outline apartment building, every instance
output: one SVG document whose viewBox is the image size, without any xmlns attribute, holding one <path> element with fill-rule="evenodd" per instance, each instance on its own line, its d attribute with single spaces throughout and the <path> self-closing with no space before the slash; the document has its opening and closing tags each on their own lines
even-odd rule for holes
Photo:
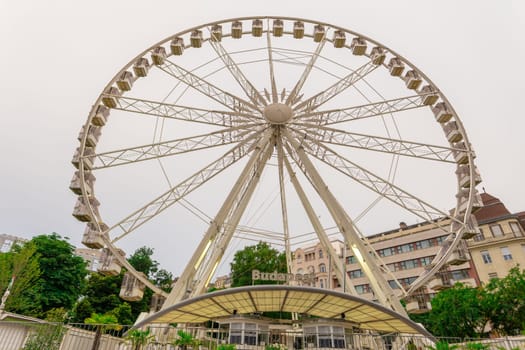
<svg viewBox="0 0 525 350">
<path fill-rule="evenodd" d="M 6 234 L 0 234 L 0 253 L 4 253 L 9 252 L 14 244 L 18 242 L 19 243 L 23 243 L 27 241 L 27 239 L 20 237 L 12 235 Z"/>
<path fill-rule="evenodd" d="M 518 265 L 525 268 L 525 212 L 512 214 L 499 199 L 487 193 L 481 194 L 484 205 L 479 211 L 475 213 L 480 229 L 480 233 L 468 241 L 468 247 L 472 261 L 476 269 L 481 283 L 487 283 L 490 279 L 505 277 L 510 269 Z"/>
<path fill-rule="evenodd" d="M 470 253 L 455 260 L 440 270 L 432 280 L 418 291 L 412 300 L 416 302 L 410 311 L 415 312 L 425 312 L 430 306 L 430 299 L 440 290 L 459 282 L 472 286 L 477 286 L 495 277 L 504 277 L 513 266 L 525 266 L 525 212 L 511 214 L 499 199 L 487 193 L 482 193 L 481 196 L 484 206 L 474 214 L 481 229 L 480 234 L 462 242 L 463 248 Z M 448 233 L 432 223 L 422 223 L 411 225 L 401 222 L 398 228 L 367 237 L 380 259 L 391 270 L 391 275 L 385 275 L 391 287 L 401 293 L 398 282 L 405 288 L 418 278 L 435 257 Z M 313 283 L 316 287 L 343 290 L 333 273 L 329 259 L 319 243 L 295 249 L 292 272 L 297 273 L 305 272 L 314 273 L 316 277 Z M 375 299 L 368 279 L 349 250 L 344 254 L 343 250 L 344 244 L 339 240 L 332 243 L 340 258 L 344 257 L 346 270 L 355 289 L 361 297 L 371 300 Z"/>
</svg>

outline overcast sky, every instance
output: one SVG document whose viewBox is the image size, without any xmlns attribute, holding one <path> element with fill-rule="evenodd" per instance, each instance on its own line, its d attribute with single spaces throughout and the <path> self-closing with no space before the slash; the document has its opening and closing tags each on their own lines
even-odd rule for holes
<svg viewBox="0 0 525 350">
<path fill-rule="evenodd" d="M 327 22 L 356 31 L 376 40 L 400 53 L 429 76 L 449 99 L 463 122 L 477 155 L 477 163 L 486 191 L 500 198 L 512 212 L 525 210 L 524 161 L 523 156 L 525 119 L 522 111 L 525 74 L 525 5 L 522 0 L 507 1 L 459 1 L 451 0 L 429 1 L 306 1 L 302 0 L 228 1 L 150 1 L 112 0 L 70 1 L 62 0 L 40 1 L 0 1 L 0 147 L 1 151 L 0 214 L 0 232 L 26 237 L 56 231 L 78 244 L 84 227 L 70 215 L 76 198 L 67 188 L 74 170 L 70 163 L 77 141 L 78 132 L 95 100 L 109 80 L 131 59 L 155 42 L 184 29 L 220 19 L 254 15 L 274 15 L 299 17 Z"/>
</svg>

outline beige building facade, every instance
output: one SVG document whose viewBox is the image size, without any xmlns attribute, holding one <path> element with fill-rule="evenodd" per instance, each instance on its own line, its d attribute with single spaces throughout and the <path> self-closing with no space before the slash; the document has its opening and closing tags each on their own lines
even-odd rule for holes
<svg viewBox="0 0 525 350">
<path fill-rule="evenodd" d="M 525 212 L 512 214 L 499 199 L 487 193 L 482 193 L 482 199 L 484 203 L 484 207 L 475 214 L 481 231 L 479 234 L 468 241 L 468 246 L 470 254 L 481 283 L 487 283 L 490 279 L 505 277 L 510 269 L 516 266 L 525 267 Z"/>
<path fill-rule="evenodd" d="M 492 278 L 505 276 L 511 268 L 518 265 L 525 266 L 525 213 L 511 214 L 499 199 L 485 193 L 480 194 L 484 205 L 475 215 L 480 227 L 480 233 L 462 243 L 462 247 L 468 254 L 443 268 L 426 286 L 420 289 L 412 300 L 417 302 L 413 312 L 423 312 L 430 308 L 430 300 L 439 290 L 454 285 L 457 281 L 473 287 L 487 282 Z M 435 257 L 448 233 L 431 223 L 409 225 L 401 222 L 399 228 L 367 237 L 380 259 L 392 273 L 385 275 L 391 287 L 401 295 L 401 290 L 397 282 L 406 287 L 418 278 Z M 294 250 L 292 273 L 314 272 L 316 278 L 313 286 L 342 291 L 344 286 L 340 285 L 333 272 L 332 262 L 328 258 L 321 245 L 319 243 Z M 345 268 L 354 288 L 361 297 L 371 300 L 376 300 L 368 279 L 349 250 L 344 251 L 344 242 L 333 240 L 332 244 L 339 255 L 340 261 L 334 262 L 341 264 L 345 260 Z"/>
</svg>

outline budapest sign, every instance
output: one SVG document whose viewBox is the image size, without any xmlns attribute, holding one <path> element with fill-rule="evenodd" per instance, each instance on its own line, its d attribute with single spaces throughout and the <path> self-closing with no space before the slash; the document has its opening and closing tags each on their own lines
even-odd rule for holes
<svg viewBox="0 0 525 350">
<path fill-rule="evenodd" d="M 298 274 L 288 273 L 277 273 L 276 271 L 269 273 L 265 272 L 261 272 L 255 269 L 256 270 L 252 270 L 252 280 L 258 280 L 281 281 L 283 282 L 294 281 L 310 283 L 313 283 L 315 278 L 315 273 L 304 274 L 296 273 Z"/>
</svg>

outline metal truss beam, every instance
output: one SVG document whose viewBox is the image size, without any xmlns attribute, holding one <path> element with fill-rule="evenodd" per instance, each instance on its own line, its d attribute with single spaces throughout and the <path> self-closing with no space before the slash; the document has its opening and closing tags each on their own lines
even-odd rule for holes
<svg viewBox="0 0 525 350">
<path fill-rule="evenodd" d="M 170 189 L 155 199 L 122 220 L 115 224 L 108 230 L 109 232 L 119 230 L 120 234 L 112 240 L 113 244 L 172 205 L 211 179 L 242 158 L 254 148 L 257 140 L 255 135 L 250 136 L 222 156 L 188 178 Z"/>
<path fill-rule="evenodd" d="M 210 133 L 184 138 L 150 144 L 107 152 L 96 154 L 94 155 L 99 165 L 93 167 L 94 170 L 101 169 L 154 159 L 215 147 L 239 142 L 250 134 L 259 132 L 261 128 L 257 129 L 255 124 L 248 124 L 241 127 L 234 127 Z"/>
<path fill-rule="evenodd" d="M 219 40 L 213 40 L 213 39 L 208 41 L 224 64 L 249 98 L 251 102 L 255 105 L 262 104 L 264 107 L 267 103 L 266 101 L 254 87 L 252 83 L 248 80 L 239 67 L 232 58 L 224 47 Z M 210 28 L 209 30 L 212 36 L 213 35 Z"/>
<path fill-rule="evenodd" d="M 403 140 L 363 134 L 348 132 L 344 130 L 329 128 L 311 124 L 294 123 L 301 128 L 293 128 L 294 131 L 301 133 L 307 133 L 310 137 L 315 138 L 317 142 L 322 142 L 342 146 L 357 148 L 361 149 L 417 158 L 451 163 L 455 163 L 453 155 L 454 148 L 440 146 Z"/>
<path fill-rule="evenodd" d="M 372 62 L 368 62 L 343 78 L 338 81 L 328 88 L 304 101 L 295 106 L 294 110 L 297 115 L 303 112 L 310 112 L 316 109 L 345 90 L 353 85 L 358 81 L 362 79 L 376 69 L 378 66 L 373 64 Z"/>
<path fill-rule="evenodd" d="M 325 163 L 356 181 L 367 188 L 381 195 L 417 216 L 427 221 L 442 220 L 449 218 L 453 220 L 448 213 L 444 212 L 395 185 L 360 166 L 341 156 L 325 145 L 310 137 L 305 134 L 303 134 L 298 136 L 301 138 L 304 149 L 307 153 Z"/>
<path fill-rule="evenodd" d="M 323 111 L 309 112 L 302 114 L 297 114 L 296 119 L 306 122 L 319 125 L 328 125 L 378 116 L 388 115 L 394 113 L 428 106 L 423 103 L 425 94 L 420 95 L 416 95 L 367 104 L 340 109 L 336 109 Z"/>
<path fill-rule="evenodd" d="M 202 78 L 174 63 L 167 60 L 163 64 L 158 66 L 158 68 L 182 82 L 221 104 L 235 111 L 242 112 L 247 112 L 251 113 L 256 111 L 261 112 L 259 108 L 255 105 L 223 90 L 210 83 Z"/>
<path fill-rule="evenodd" d="M 152 116 L 170 119 L 201 123 L 225 127 L 232 127 L 244 123 L 262 121 L 259 117 L 254 115 L 253 113 L 210 110 L 184 106 L 149 100 L 108 94 L 103 94 L 103 96 L 113 96 L 117 101 L 117 106 L 112 109 Z"/>
</svg>

